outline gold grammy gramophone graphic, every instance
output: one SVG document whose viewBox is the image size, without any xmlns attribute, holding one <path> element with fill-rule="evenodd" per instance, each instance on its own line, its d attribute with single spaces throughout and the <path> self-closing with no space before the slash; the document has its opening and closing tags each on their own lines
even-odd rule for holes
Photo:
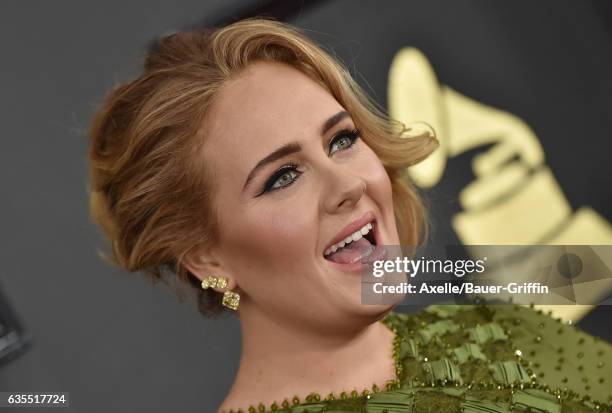
<svg viewBox="0 0 612 413">
<path fill-rule="evenodd" d="M 470 254 L 478 255 L 478 245 L 511 245 L 519 247 L 533 245 L 592 245 L 597 265 L 584 266 L 604 273 L 602 277 L 594 276 L 591 281 L 573 285 L 575 298 L 566 303 L 594 303 L 611 292 L 612 247 L 604 248 L 612 243 L 612 227 L 608 221 L 590 207 L 583 206 L 573 211 L 554 175 L 546 164 L 544 151 L 537 137 L 526 123 L 512 114 L 477 102 L 438 82 L 434 71 L 425 56 L 416 48 L 402 48 L 395 56 L 390 67 L 388 86 L 388 110 L 391 117 L 411 126 L 424 122 L 433 127 L 441 146 L 425 161 L 409 168 L 408 172 L 418 187 L 427 188 L 435 186 L 443 176 L 447 159 L 455 157 L 467 151 L 487 145 L 491 148 L 474 156 L 471 167 L 476 178 L 458 193 L 458 199 L 463 210 L 452 217 L 452 227 Z M 590 305 L 545 305 L 557 316 L 567 319 L 578 320 L 590 310 Z M 511 276 L 521 279 L 519 265 Z"/>
</svg>

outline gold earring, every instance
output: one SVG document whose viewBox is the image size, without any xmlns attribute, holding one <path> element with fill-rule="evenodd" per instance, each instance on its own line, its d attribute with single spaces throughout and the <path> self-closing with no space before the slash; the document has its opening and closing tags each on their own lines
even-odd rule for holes
<svg viewBox="0 0 612 413">
<path fill-rule="evenodd" d="M 201 285 L 203 289 L 212 288 L 216 288 L 225 289 L 228 284 L 228 280 L 223 277 L 209 276 L 203 280 Z M 240 296 L 239 294 L 230 290 L 225 290 L 222 300 L 222 305 L 233 310 L 237 310 L 239 306 Z"/>
<path fill-rule="evenodd" d="M 223 277 L 209 276 L 207 278 L 203 280 L 201 285 L 203 289 L 212 288 L 218 288 L 223 289 L 227 287 L 228 281 L 227 279 Z"/>
<path fill-rule="evenodd" d="M 239 306 L 240 296 L 239 294 L 230 290 L 226 290 L 224 293 L 222 301 L 222 305 L 233 310 L 237 310 Z"/>
<path fill-rule="evenodd" d="M 222 277 L 218 277 L 216 285 L 217 288 L 224 289 L 226 288 L 228 284 L 228 280 L 226 278 Z"/>
<path fill-rule="evenodd" d="M 218 279 L 216 276 L 209 276 L 203 280 L 201 284 L 203 290 L 204 289 L 213 288 L 217 287 Z"/>
</svg>

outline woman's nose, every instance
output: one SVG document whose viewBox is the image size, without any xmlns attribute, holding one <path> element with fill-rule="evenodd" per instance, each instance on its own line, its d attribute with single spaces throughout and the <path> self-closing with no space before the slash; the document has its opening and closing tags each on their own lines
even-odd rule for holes
<svg viewBox="0 0 612 413">
<path fill-rule="evenodd" d="M 366 190 L 366 183 L 364 179 L 342 168 L 338 168 L 330 172 L 323 178 L 327 183 L 323 185 L 327 188 L 323 192 L 323 203 L 325 211 L 331 214 L 337 213 L 353 209 L 362 197 Z"/>
</svg>

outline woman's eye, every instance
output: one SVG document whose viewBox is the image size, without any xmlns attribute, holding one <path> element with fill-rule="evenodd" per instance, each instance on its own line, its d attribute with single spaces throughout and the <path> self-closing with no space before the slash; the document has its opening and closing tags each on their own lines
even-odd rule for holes
<svg viewBox="0 0 612 413">
<path fill-rule="evenodd" d="M 272 184 L 270 188 L 271 189 L 275 189 L 279 188 L 284 187 L 291 184 L 294 181 L 298 174 L 295 170 L 288 170 L 278 177 Z"/>
<path fill-rule="evenodd" d="M 339 150 L 345 150 L 353 146 L 355 142 L 356 142 L 360 135 L 360 131 L 357 129 L 352 130 L 344 130 L 339 133 L 332 138 L 329 151 L 330 155 Z"/>
<path fill-rule="evenodd" d="M 293 164 L 289 164 L 284 166 L 280 169 L 271 177 L 268 180 L 265 184 L 263 189 L 258 196 L 264 193 L 285 188 L 292 184 L 297 180 L 301 173 L 297 169 L 297 165 Z"/>
<path fill-rule="evenodd" d="M 285 165 L 269 178 L 264 187 L 257 196 L 263 195 L 264 193 L 286 188 L 294 183 L 302 173 L 297 170 L 297 165 L 293 163 Z M 346 129 L 341 131 L 332 138 L 329 145 L 329 155 L 331 155 L 337 151 L 347 150 L 352 147 L 360 136 L 360 132 L 357 128 L 352 130 Z"/>
</svg>

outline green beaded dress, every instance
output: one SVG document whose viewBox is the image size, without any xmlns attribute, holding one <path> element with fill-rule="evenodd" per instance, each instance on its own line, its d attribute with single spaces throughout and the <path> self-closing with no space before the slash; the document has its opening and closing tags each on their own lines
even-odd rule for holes
<svg viewBox="0 0 612 413">
<path fill-rule="evenodd" d="M 394 352 L 396 379 L 388 383 L 385 389 L 350 389 L 340 394 L 319 395 L 313 393 L 304 400 L 294 397 L 268 405 L 251 406 L 248 412 L 325 413 L 475 412 L 612 412 L 612 347 L 609 343 L 580 331 L 575 327 L 528 307 L 512 305 L 479 305 L 475 306 L 431 306 L 417 314 L 390 313 L 381 321 L 395 332 Z"/>
</svg>

